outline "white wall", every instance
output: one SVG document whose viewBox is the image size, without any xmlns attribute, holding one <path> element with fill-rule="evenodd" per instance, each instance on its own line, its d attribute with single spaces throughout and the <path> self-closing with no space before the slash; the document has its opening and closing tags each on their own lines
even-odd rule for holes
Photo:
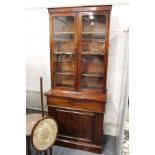
<svg viewBox="0 0 155 155">
<path fill-rule="evenodd" d="M 128 89 L 129 85 L 128 87 L 129 82 L 128 79 L 129 81 L 128 75 L 129 73 L 128 68 L 129 70 L 128 66 L 129 48 L 128 42 L 129 38 L 129 32 L 126 33 L 126 38 L 127 42 L 126 51 L 124 57 L 124 64 L 123 77 L 121 91 L 121 96 L 119 106 L 119 110 L 118 115 L 119 113 L 118 120 L 117 125 L 118 123 L 117 132 L 116 146 L 117 150 L 117 155 L 121 155 L 122 151 L 123 140 L 124 136 L 125 120 L 126 116 L 126 112 L 128 109 L 127 110 L 128 104 L 129 95 L 128 93 L 129 89 L 128 91 L 129 87 Z"/>
<path fill-rule="evenodd" d="M 81 0 L 75 1 L 71 0 L 67 0 L 66 4 L 64 1 L 65 0 L 27 0 L 27 4 L 26 2 L 27 8 L 42 8 L 59 7 L 66 7 L 79 6 L 83 6 L 100 5 L 127 5 L 129 2 L 129 0 L 94 0 L 96 1 L 92 0 Z"/>
<path fill-rule="evenodd" d="M 66 6 L 94 5 L 115 4 L 112 9 L 110 29 L 110 43 L 109 54 L 108 77 L 107 82 L 108 96 L 108 100 L 106 105 L 105 122 L 104 126 L 105 134 L 112 135 L 116 135 L 116 131 L 118 126 L 117 122 L 119 114 L 119 107 L 121 95 L 121 89 L 122 79 L 124 67 L 124 58 L 126 43 L 126 33 L 123 31 L 128 29 L 128 0 L 109 0 L 104 1 L 98 0 L 92 3 L 90 1 L 87 4 L 86 1 L 78 0 L 80 1 L 74 1 L 71 5 L 70 0 L 65 5 L 63 1 L 54 1 L 45 0 L 47 1 L 39 0 L 27 0 L 27 39 L 26 46 L 27 50 L 26 69 L 27 72 L 26 77 L 26 83 L 28 94 L 32 91 L 37 92 L 39 91 L 39 77 L 42 76 L 44 81 L 44 91 L 49 90 L 50 88 L 50 66 L 49 43 L 49 19 L 48 12 L 46 8 L 53 7 Z M 39 108 L 39 102 L 40 98 L 38 93 L 38 96 L 34 95 L 29 96 L 27 95 L 27 107 L 32 107 Z M 33 103 L 36 99 L 37 102 Z"/>
</svg>

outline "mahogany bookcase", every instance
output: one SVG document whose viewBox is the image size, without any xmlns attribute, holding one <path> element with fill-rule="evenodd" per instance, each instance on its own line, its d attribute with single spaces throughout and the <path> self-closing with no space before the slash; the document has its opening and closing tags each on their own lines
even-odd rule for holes
<svg viewBox="0 0 155 155">
<path fill-rule="evenodd" d="M 112 7 L 110 4 L 105 6 L 72 7 L 64 8 L 48 8 L 49 16 L 50 38 L 50 61 L 51 83 L 51 89 L 44 94 L 47 98 L 48 114 L 57 120 L 59 128 L 59 133 L 55 144 L 61 146 L 93 152 L 101 153 L 103 148 L 103 128 L 105 105 L 107 97 L 106 92 L 107 67 L 108 61 L 109 34 L 110 16 Z"/>
</svg>

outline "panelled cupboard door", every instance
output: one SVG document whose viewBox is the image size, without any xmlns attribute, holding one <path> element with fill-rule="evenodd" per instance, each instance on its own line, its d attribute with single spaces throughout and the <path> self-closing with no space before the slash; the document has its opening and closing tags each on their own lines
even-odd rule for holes
<svg viewBox="0 0 155 155">
<path fill-rule="evenodd" d="M 51 74 L 52 88 L 57 89 L 68 89 L 75 90 L 76 88 L 77 60 L 77 18 L 75 13 L 52 13 L 54 14 L 50 14 L 50 43 L 51 69 Z"/>
<path fill-rule="evenodd" d="M 80 36 L 79 47 L 79 51 L 78 62 L 82 62 L 78 64 L 79 72 L 80 72 L 78 77 L 79 85 L 79 90 L 83 91 L 86 90 L 103 91 L 104 87 L 105 80 L 104 79 L 105 72 L 104 67 L 106 62 L 104 61 L 105 59 L 105 53 L 106 33 L 106 12 L 80 12 L 79 15 L 79 28 L 80 26 L 79 32 Z"/>
</svg>

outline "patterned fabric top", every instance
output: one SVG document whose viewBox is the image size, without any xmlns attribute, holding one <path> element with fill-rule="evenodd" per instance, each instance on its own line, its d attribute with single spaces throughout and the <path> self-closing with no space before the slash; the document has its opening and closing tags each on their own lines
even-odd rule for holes
<svg viewBox="0 0 155 155">
<path fill-rule="evenodd" d="M 36 150 L 40 150 L 41 151 L 46 150 L 52 146 L 56 139 L 58 130 L 57 128 L 57 124 L 56 124 L 55 120 L 54 120 L 51 118 L 48 117 L 43 119 L 36 125 L 36 127 L 34 128 L 32 140 L 33 141 L 33 145 Z"/>
<path fill-rule="evenodd" d="M 33 128 L 37 121 L 42 119 L 42 115 L 37 113 L 33 113 L 35 114 L 30 114 L 26 115 L 26 136 L 31 136 L 31 132 Z"/>
</svg>

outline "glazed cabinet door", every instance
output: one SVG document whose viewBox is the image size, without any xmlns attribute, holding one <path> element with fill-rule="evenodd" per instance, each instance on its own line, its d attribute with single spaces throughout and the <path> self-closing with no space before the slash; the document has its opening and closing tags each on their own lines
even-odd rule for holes
<svg viewBox="0 0 155 155">
<path fill-rule="evenodd" d="M 51 50 L 50 48 L 51 64 L 51 74 L 52 88 L 57 89 L 68 89 L 75 90 L 76 88 L 76 80 L 77 60 L 77 30 L 76 32 L 77 26 L 77 18 L 75 13 L 52 13 L 54 14 L 50 14 L 50 44 Z"/>
<path fill-rule="evenodd" d="M 106 61 L 105 60 L 105 56 L 106 36 L 106 13 L 104 12 L 80 12 L 79 15 L 80 36 L 79 47 L 79 55 L 78 59 L 79 65 L 78 64 L 79 70 L 79 78 L 78 76 L 79 84 L 79 89 L 82 91 L 86 90 L 91 91 L 103 91 L 104 87 L 105 79 L 104 81 L 105 75 L 105 71 L 107 70 L 104 70 Z"/>
</svg>

